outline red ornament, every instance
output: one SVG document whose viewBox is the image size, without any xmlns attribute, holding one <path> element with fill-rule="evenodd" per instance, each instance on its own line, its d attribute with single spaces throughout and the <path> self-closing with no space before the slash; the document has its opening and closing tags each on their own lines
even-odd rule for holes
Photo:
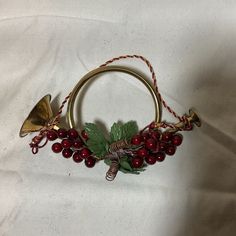
<svg viewBox="0 0 236 236">
<path fill-rule="evenodd" d="M 68 158 L 70 158 L 72 156 L 73 152 L 69 147 L 68 149 L 64 149 L 62 152 L 63 157 Z"/>
<path fill-rule="evenodd" d="M 133 137 L 131 141 L 131 144 L 136 145 L 140 145 L 142 141 L 142 136 L 140 135 L 137 135 L 133 136 Z"/>
<path fill-rule="evenodd" d="M 87 132 L 84 130 L 81 132 L 81 136 L 87 141 L 89 137 L 88 136 Z"/>
<path fill-rule="evenodd" d="M 82 147 L 83 147 L 83 142 L 79 141 L 81 140 L 76 140 L 74 141 L 73 142 L 73 147 L 78 149 Z"/>
<path fill-rule="evenodd" d="M 152 155 L 148 155 L 150 156 L 145 157 L 145 160 L 147 164 L 152 165 L 156 163 L 156 157 Z"/>
<path fill-rule="evenodd" d="M 139 157 L 134 157 L 131 161 L 131 166 L 134 168 L 141 168 L 143 166 L 144 160 L 143 158 Z"/>
<path fill-rule="evenodd" d="M 160 142 L 159 145 L 159 150 L 161 151 L 165 151 L 167 144 L 164 142 Z"/>
<path fill-rule="evenodd" d="M 157 144 L 155 140 L 156 139 L 150 138 L 148 139 L 147 139 L 145 143 L 145 147 L 150 150 L 155 150 L 157 146 Z"/>
<path fill-rule="evenodd" d="M 61 128 L 56 132 L 58 133 L 58 137 L 62 139 L 67 137 L 67 130 L 62 128 Z"/>
<path fill-rule="evenodd" d="M 172 140 L 171 141 L 173 145 L 177 146 L 181 145 L 183 139 L 182 135 L 178 134 L 175 134 L 172 138 Z"/>
<path fill-rule="evenodd" d="M 156 140 L 159 140 L 161 135 L 162 134 L 158 131 L 150 131 L 150 137 Z"/>
<path fill-rule="evenodd" d="M 81 158 L 85 159 L 89 157 L 91 154 L 90 150 L 86 148 L 83 148 L 80 152 L 80 154 Z"/>
<path fill-rule="evenodd" d="M 49 130 L 47 133 L 47 139 L 51 141 L 53 141 L 57 139 L 58 137 L 57 133 L 55 133 L 57 132 L 53 130 Z"/>
<path fill-rule="evenodd" d="M 72 141 L 68 139 L 63 139 L 61 143 L 62 147 L 66 149 L 66 148 L 70 148 L 72 145 Z"/>
<path fill-rule="evenodd" d="M 69 129 L 67 133 L 69 138 L 72 139 L 77 139 L 79 135 L 78 134 L 78 133 L 75 129 L 71 128 L 73 129 Z"/>
<path fill-rule="evenodd" d="M 144 148 L 142 148 L 138 150 L 137 153 L 138 156 L 144 158 L 148 155 L 148 151 Z"/>
<path fill-rule="evenodd" d="M 175 146 L 170 144 L 170 145 L 167 146 L 165 152 L 167 155 L 174 155 L 176 150 L 176 147 Z"/>
<path fill-rule="evenodd" d="M 157 153 L 156 154 L 156 159 L 159 163 L 160 162 L 164 161 L 165 157 L 165 153 L 163 152 L 159 152 Z"/>
<path fill-rule="evenodd" d="M 85 160 L 85 165 L 89 168 L 91 168 L 95 166 L 96 160 L 92 157 L 91 156 L 89 157 Z"/>
<path fill-rule="evenodd" d="M 75 151 L 77 152 L 74 152 L 73 156 L 73 160 L 77 163 L 79 163 L 83 161 L 83 160 L 80 155 L 79 151 Z"/>
<path fill-rule="evenodd" d="M 60 153 L 62 150 L 63 149 L 61 143 L 57 143 L 59 142 L 55 143 L 52 145 L 52 151 L 55 153 Z"/>
<path fill-rule="evenodd" d="M 142 140 L 145 141 L 150 137 L 149 133 L 147 132 L 143 132 L 142 135 Z"/>
<path fill-rule="evenodd" d="M 162 135 L 162 141 L 167 142 L 171 141 L 171 139 L 173 135 L 171 132 L 164 132 Z"/>
</svg>

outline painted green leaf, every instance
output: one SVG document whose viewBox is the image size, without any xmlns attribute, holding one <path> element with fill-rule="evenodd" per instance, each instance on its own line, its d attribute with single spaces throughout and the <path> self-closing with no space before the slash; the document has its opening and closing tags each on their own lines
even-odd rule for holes
<svg viewBox="0 0 236 236">
<path fill-rule="evenodd" d="M 134 121 L 130 121 L 126 123 L 122 126 L 122 139 L 127 139 L 125 140 L 130 141 L 133 135 L 137 134 L 138 132 L 138 127 L 136 122 Z"/>
<path fill-rule="evenodd" d="M 138 133 L 138 127 L 136 122 L 134 121 L 130 121 L 124 124 L 123 125 L 119 123 L 115 123 L 112 125 L 110 134 L 111 142 L 115 142 L 121 140 L 125 140 L 130 141 L 133 135 L 136 135 L 134 134 Z"/>
<path fill-rule="evenodd" d="M 111 164 L 111 160 L 109 159 L 104 159 L 104 163 L 110 166 Z"/>
<path fill-rule="evenodd" d="M 141 168 L 132 168 L 129 161 L 130 161 L 130 157 L 126 156 L 124 156 L 120 161 L 120 166 L 119 170 L 124 173 L 135 174 L 140 174 L 140 172 L 145 170 L 146 165 L 144 164 L 145 165 Z"/>
<path fill-rule="evenodd" d="M 119 123 L 114 123 L 111 128 L 110 134 L 111 142 L 115 142 L 120 140 L 122 137 L 122 125 Z"/>
<path fill-rule="evenodd" d="M 133 170 L 133 171 L 138 172 L 142 172 L 146 170 L 145 168 L 136 168 L 134 169 Z"/>
<path fill-rule="evenodd" d="M 89 139 L 86 143 L 91 152 L 93 152 L 97 157 L 101 157 L 105 155 L 107 153 L 108 147 L 108 143 L 104 136 L 102 132 L 95 124 L 91 123 L 86 123 L 85 126 L 85 130 L 89 137 Z"/>
<path fill-rule="evenodd" d="M 133 171 L 133 170 L 128 161 L 126 160 L 121 160 L 120 162 L 120 166 L 124 169 L 129 171 Z"/>
<path fill-rule="evenodd" d="M 127 174 L 136 174 L 137 175 L 141 173 L 137 171 L 129 171 L 121 167 L 120 166 L 119 171 L 120 171 Z"/>
</svg>

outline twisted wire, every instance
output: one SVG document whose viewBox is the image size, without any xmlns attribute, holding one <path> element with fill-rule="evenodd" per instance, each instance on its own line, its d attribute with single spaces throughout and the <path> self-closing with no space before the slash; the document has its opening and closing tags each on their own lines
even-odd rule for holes
<svg viewBox="0 0 236 236">
<path fill-rule="evenodd" d="M 107 61 L 99 67 L 101 67 L 106 66 L 116 61 L 123 59 L 133 58 L 140 59 L 147 65 L 151 73 L 151 75 L 153 82 L 154 87 L 156 92 L 160 99 L 160 100 L 165 108 L 176 118 L 180 121 L 184 121 L 184 117 L 179 116 L 166 102 L 162 97 L 160 93 L 158 88 L 157 83 L 156 75 L 152 66 L 150 62 L 144 57 L 140 55 L 135 55 L 135 54 L 133 55 L 124 55 L 117 57 L 115 57 Z"/>
<path fill-rule="evenodd" d="M 119 165 L 120 166 L 118 161 L 117 159 L 113 159 L 112 161 L 111 159 L 111 164 L 109 169 L 106 174 L 106 180 L 111 181 L 113 181 L 115 178 L 119 169 Z"/>
</svg>

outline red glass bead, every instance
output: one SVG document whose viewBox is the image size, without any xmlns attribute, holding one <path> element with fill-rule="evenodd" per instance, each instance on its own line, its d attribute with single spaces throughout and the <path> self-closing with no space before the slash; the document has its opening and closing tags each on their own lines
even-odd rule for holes
<svg viewBox="0 0 236 236">
<path fill-rule="evenodd" d="M 167 144 L 164 142 L 160 142 L 158 146 L 159 146 L 159 150 L 161 151 L 165 151 Z"/>
<path fill-rule="evenodd" d="M 52 145 L 52 151 L 56 153 L 60 153 L 62 150 L 63 149 L 61 143 L 57 143 L 59 142 L 55 143 Z"/>
<path fill-rule="evenodd" d="M 89 157 L 91 154 L 90 150 L 86 148 L 83 148 L 80 152 L 80 154 L 81 158 L 85 159 Z"/>
<path fill-rule="evenodd" d="M 62 139 L 62 138 L 66 138 L 67 136 L 67 130 L 62 128 L 61 128 L 56 132 L 58 133 L 58 137 Z"/>
<path fill-rule="evenodd" d="M 57 139 L 58 137 L 56 131 L 52 130 L 49 130 L 47 133 L 47 139 L 51 141 L 53 141 Z"/>
<path fill-rule="evenodd" d="M 160 143 L 158 141 L 156 147 L 154 150 L 150 150 L 153 152 L 151 153 L 156 153 L 160 151 Z"/>
<path fill-rule="evenodd" d="M 152 155 L 148 155 L 150 156 L 145 157 L 145 160 L 147 164 L 152 165 L 156 163 L 156 157 Z"/>
<path fill-rule="evenodd" d="M 146 140 L 145 145 L 146 148 L 151 150 L 155 150 L 157 146 L 157 144 L 155 140 L 151 138 L 150 138 Z"/>
<path fill-rule="evenodd" d="M 144 132 L 140 135 L 142 135 L 142 140 L 145 141 L 150 137 L 150 136 L 148 132 Z"/>
<path fill-rule="evenodd" d="M 177 146 L 181 145 L 183 139 L 182 135 L 178 134 L 175 134 L 172 138 L 172 140 L 171 141 L 173 145 Z"/>
<path fill-rule="evenodd" d="M 164 161 L 165 157 L 165 153 L 163 152 L 159 152 L 155 154 L 156 158 L 157 161 L 160 162 Z"/>
<path fill-rule="evenodd" d="M 150 131 L 150 137 L 156 140 L 159 140 L 161 135 L 162 134 L 158 131 Z"/>
<path fill-rule="evenodd" d="M 68 158 L 70 158 L 72 156 L 73 152 L 69 147 L 68 149 L 64 149 L 62 152 L 63 157 Z"/>
<path fill-rule="evenodd" d="M 95 166 L 96 160 L 92 157 L 91 156 L 89 157 L 85 160 L 85 165 L 89 168 L 91 168 Z"/>
<path fill-rule="evenodd" d="M 78 149 L 82 147 L 83 146 L 83 142 L 82 142 L 79 140 L 75 140 L 73 143 L 73 147 L 75 148 L 79 148 Z"/>
<path fill-rule="evenodd" d="M 140 157 L 135 157 L 133 158 L 132 158 L 131 162 L 131 166 L 134 168 L 141 168 L 143 165 L 144 159 Z"/>
<path fill-rule="evenodd" d="M 71 128 L 73 129 L 69 129 L 67 132 L 68 137 L 71 139 L 77 139 L 79 135 L 78 134 L 78 133 L 75 129 Z"/>
<path fill-rule="evenodd" d="M 140 145 L 142 141 L 142 139 L 141 135 L 137 135 L 133 136 L 133 138 L 131 140 L 131 144 L 136 145 Z"/>
<path fill-rule="evenodd" d="M 138 150 L 137 153 L 138 156 L 143 158 L 147 156 L 148 155 L 148 151 L 144 148 L 142 148 Z"/>
<path fill-rule="evenodd" d="M 73 156 L 73 160 L 77 163 L 79 163 L 83 161 L 83 160 L 80 155 L 79 151 L 75 151 L 77 152 L 74 152 Z"/>
<path fill-rule="evenodd" d="M 166 148 L 165 153 L 168 155 L 174 155 L 176 150 L 176 147 L 173 145 L 168 145 Z"/>
<path fill-rule="evenodd" d="M 81 136 L 86 140 L 88 140 L 88 135 L 84 129 L 81 133 Z"/>
<path fill-rule="evenodd" d="M 164 132 L 162 135 L 162 141 L 167 142 L 169 142 L 171 139 L 173 135 L 173 133 L 169 132 Z"/>
<path fill-rule="evenodd" d="M 66 148 L 64 149 L 69 148 L 72 146 L 72 141 L 68 139 L 63 139 L 61 143 L 63 148 Z"/>
</svg>

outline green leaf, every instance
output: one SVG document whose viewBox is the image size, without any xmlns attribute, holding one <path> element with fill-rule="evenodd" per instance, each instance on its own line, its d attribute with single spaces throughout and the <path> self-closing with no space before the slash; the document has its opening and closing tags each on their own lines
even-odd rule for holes
<svg viewBox="0 0 236 236">
<path fill-rule="evenodd" d="M 107 153 L 108 147 L 108 143 L 104 136 L 102 132 L 95 124 L 91 123 L 86 123 L 85 126 L 85 130 L 89 137 L 89 139 L 86 143 L 91 152 L 93 152 L 97 157 L 101 157 L 105 155 Z"/>
<path fill-rule="evenodd" d="M 122 125 L 119 123 L 114 123 L 111 128 L 110 134 L 111 142 L 115 142 L 120 140 L 122 137 Z"/>
<path fill-rule="evenodd" d="M 137 175 L 141 173 L 137 171 L 129 171 L 121 167 L 120 166 L 119 171 L 120 171 L 124 173 L 131 174 L 136 174 Z"/>
<path fill-rule="evenodd" d="M 132 168 L 129 161 L 130 161 L 130 157 L 126 156 L 124 156 L 120 161 L 120 166 L 119 170 L 124 173 L 135 174 L 140 174 L 140 172 L 145 170 L 145 168 L 143 167 L 146 167 L 144 163 L 144 165 L 142 168 Z"/>
<path fill-rule="evenodd" d="M 146 170 L 145 168 L 136 168 L 134 169 L 133 170 L 133 171 L 138 172 L 142 172 Z"/>
<path fill-rule="evenodd" d="M 111 160 L 109 159 L 104 159 L 104 163 L 110 166 L 111 164 Z"/>
<path fill-rule="evenodd" d="M 134 121 L 130 121 L 124 124 L 123 125 L 119 123 L 115 123 L 112 125 L 110 134 L 111 142 L 115 142 L 121 140 L 125 140 L 130 141 L 133 135 L 137 134 L 138 132 L 138 127 L 136 122 Z"/>
<path fill-rule="evenodd" d="M 122 129 L 122 139 L 124 139 L 128 141 L 130 141 L 133 135 L 137 134 L 138 132 L 138 127 L 136 122 L 134 121 L 130 121 L 126 123 L 121 127 Z"/>
<path fill-rule="evenodd" d="M 120 162 L 120 166 L 124 169 L 129 171 L 133 171 L 133 170 L 128 161 L 126 160 L 121 160 Z"/>
</svg>

